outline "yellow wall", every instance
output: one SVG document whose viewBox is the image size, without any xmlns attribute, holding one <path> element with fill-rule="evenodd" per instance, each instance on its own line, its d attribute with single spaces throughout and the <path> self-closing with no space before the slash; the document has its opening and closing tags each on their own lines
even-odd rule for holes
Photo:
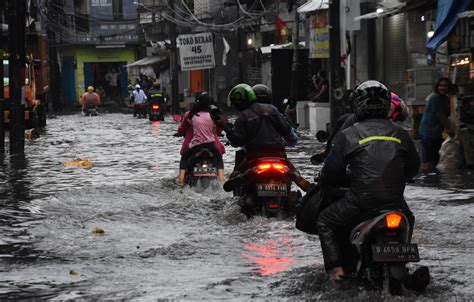
<svg viewBox="0 0 474 302">
<path fill-rule="evenodd" d="M 85 92 L 84 81 L 84 63 L 105 62 L 127 62 L 128 65 L 136 61 L 136 57 L 135 52 L 133 48 L 102 49 L 98 49 L 94 47 L 85 47 L 77 46 L 72 49 L 70 49 L 63 51 L 63 55 L 67 55 L 75 57 L 76 65 L 75 73 L 76 81 L 76 92 L 77 100 L 79 101 L 81 95 Z"/>
</svg>

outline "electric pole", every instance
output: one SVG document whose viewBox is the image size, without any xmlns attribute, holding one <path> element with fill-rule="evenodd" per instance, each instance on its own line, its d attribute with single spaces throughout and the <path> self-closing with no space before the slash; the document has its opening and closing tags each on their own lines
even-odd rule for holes
<svg viewBox="0 0 474 302">
<path fill-rule="evenodd" d="M 0 90 L 0 157 L 4 154 L 5 150 L 5 139 L 4 118 L 4 84 L 3 77 L 4 79 L 3 68 L 3 55 L 4 57 L 3 49 L 0 48 L 0 58 L 1 62 L 0 69 L 0 83 L 1 81 Z M 0 7 L 0 27 L 2 23 L 3 25 L 3 7 Z M 3 40 L 3 28 L 0 28 L 0 36 Z"/>
<path fill-rule="evenodd" d="M 340 60 L 340 18 L 339 14 L 340 4 L 340 0 L 331 0 L 329 7 L 329 13 L 330 35 L 330 80 L 330 119 L 331 131 L 341 113 L 340 107 L 341 109 L 342 104 L 338 104 L 340 101 L 335 98 L 334 93 L 337 87 L 341 87 L 340 74 L 341 67 Z"/>
<path fill-rule="evenodd" d="M 295 98 L 298 102 L 298 82 L 299 72 L 298 74 L 299 68 L 298 56 L 299 36 L 299 14 L 295 8 L 294 13 L 295 15 L 294 20 L 294 24 L 292 41 L 293 43 L 293 61 L 292 65 L 291 86 L 291 96 Z"/>
<path fill-rule="evenodd" d="M 9 18 L 8 30 L 9 34 L 9 81 L 10 117 L 10 154 L 24 154 L 24 107 L 21 90 L 24 85 L 24 75 L 26 75 L 25 65 L 26 47 L 25 31 L 26 15 L 26 5 L 25 0 L 10 0 L 8 12 Z"/>
<path fill-rule="evenodd" d="M 168 23 L 170 27 L 170 32 L 169 30 L 171 47 L 170 60 L 171 84 L 171 90 L 172 106 L 173 114 L 180 114 L 179 90 L 178 67 L 178 49 L 176 41 L 177 39 L 176 24 L 170 21 Z M 168 0 L 168 6 L 173 9 L 169 11 L 171 15 L 174 19 L 174 5 L 175 1 Z"/>
</svg>

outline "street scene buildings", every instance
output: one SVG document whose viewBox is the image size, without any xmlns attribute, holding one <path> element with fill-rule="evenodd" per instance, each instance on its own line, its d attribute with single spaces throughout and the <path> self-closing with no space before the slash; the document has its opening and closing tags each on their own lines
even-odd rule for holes
<svg viewBox="0 0 474 302">
<path fill-rule="evenodd" d="M 411 300 L 471 299 L 474 291 L 473 235 L 474 99 L 474 1 L 466 0 L 0 0 L 0 54 L 2 58 L 0 104 L 0 300 L 37 299 L 69 300 L 240 299 L 383 300 L 389 295 L 404 295 Z M 371 212 L 370 220 L 350 220 L 337 231 L 346 236 L 349 264 L 329 265 L 319 218 L 326 208 L 348 196 L 358 200 L 349 180 L 335 193 L 327 189 L 327 171 L 332 163 L 346 172 L 329 178 L 344 181 L 352 176 L 359 156 L 364 157 L 364 175 L 355 177 L 356 182 L 374 178 L 363 193 L 372 190 L 385 197 L 393 190 L 401 194 L 392 208 L 376 208 L 380 217 Z M 392 122 L 364 128 L 364 119 L 357 114 L 376 111 L 372 102 L 356 107 L 361 94 L 371 101 L 386 100 L 383 116 L 370 117 Z M 383 242 L 370 241 L 359 226 L 376 228 L 386 222 Z M 302 220 L 312 202 L 317 210 L 308 224 L 317 230 L 302 230 Z M 419 288 L 409 283 L 416 277 L 428 282 Z M 396 227 L 391 228 L 388 216 L 395 212 Z M 332 149 L 345 152 L 340 164 Z M 392 160 L 383 167 L 371 168 L 388 157 Z M 202 144 L 205 151 L 185 153 Z M 352 134 L 341 147 L 341 136 Z M 277 136 L 277 144 L 262 143 Z M 348 274 L 342 279 L 339 268 Z"/>
</svg>

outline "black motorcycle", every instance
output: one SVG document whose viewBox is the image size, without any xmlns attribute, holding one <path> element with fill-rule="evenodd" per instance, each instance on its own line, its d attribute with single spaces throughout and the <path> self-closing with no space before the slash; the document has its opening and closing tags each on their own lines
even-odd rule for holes
<svg viewBox="0 0 474 302">
<path fill-rule="evenodd" d="M 296 192 L 290 192 L 292 179 L 286 158 L 272 157 L 263 157 L 249 163 L 249 168 L 243 173 L 230 179 L 224 186 L 224 191 L 233 191 L 235 196 L 241 196 L 240 205 L 244 213 L 248 216 L 259 214 L 269 217 L 275 217 L 292 211 L 292 197 Z"/>
<path fill-rule="evenodd" d="M 185 177 L 185 182 L 190 186 L 198 186 L 203 189 L 208 188 L 213 180 L 217 179 L 217 169 L 216 160 L 213 153 L 208 149 L 202 148 L 194 153 L 190 158 L 188 162 Z"/>
<path fill-rule="evenodd" d="M 377 289 L 381 289 L 385 293 L 393 295 L 402 295 L 403 288 L 419 290 L 423 289 L 429 284 L 429 271 L 425 266 L 417 270 L 414 275 L 409 274 L 405 264 L 409 262 L 416 262 L 420 261 L 417 244 L 411 242 L 412 225 L 402 210 L 396 209 L 387 209 L 379 211 L 367 219 L 361 222 L 349 230 L 341 231 L 338 236 L 345 263 L 344 271 L 354 276 Z"/>
<path fill-rule="evenodd" d="M 149 98 L 151 99 L 148 104 L 148 110 L 149 120 L 152 121 L 162 121 L 164 120 L 165 112 L 165 107 L 166 99 L 162 97 L 152 97 L 154 98 Z"/>
<path fill-rule="evenodd" d="M 83 111 L 85 116 L 97 116 L 98 114 L 98 112 L 96 106 L 92 105 L 87 105 L 85 109 Z"/>
</svg>

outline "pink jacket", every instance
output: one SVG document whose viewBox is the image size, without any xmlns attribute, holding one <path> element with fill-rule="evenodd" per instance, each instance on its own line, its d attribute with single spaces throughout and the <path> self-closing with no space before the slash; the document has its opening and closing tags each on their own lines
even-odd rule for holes
<svg viewBox="0 0 474 302">
<path fill-rule="evenodd" d="M 188 118 L 189 114 L 189 111 L 184 114 L 184 115 L 181 120 L 181 123 L 178 128 L 178 134 L 180 135 L 184 135 L 185 138 L 181 147 L 180 152 L 181 156 L 188 148 L 193 136 L 193 132 L 191 124 Z M 218 137 L 219 136 L 215 135 L 214 142 L 217 149 L 221 154 L 225 154 L 225 149 L 224 145 L 220 142 Z M 221 129 L 217 128 L 217 134 L 219 134 L 223 131 Z"/>
</svg>

